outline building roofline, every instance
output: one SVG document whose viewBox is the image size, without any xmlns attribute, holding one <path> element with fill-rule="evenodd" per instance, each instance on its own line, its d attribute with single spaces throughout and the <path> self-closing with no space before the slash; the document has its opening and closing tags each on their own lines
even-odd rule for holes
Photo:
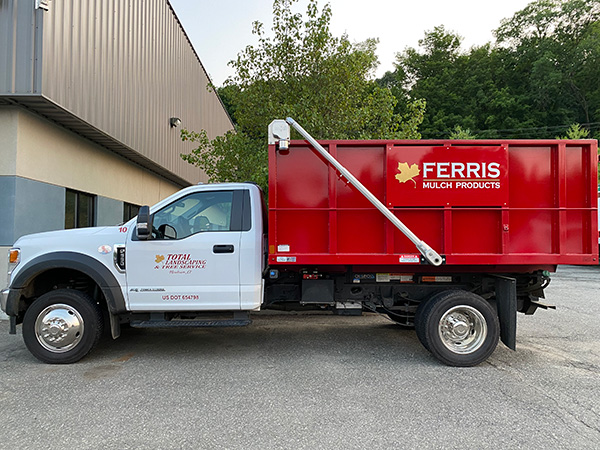
<svg viewBox="0 0 600 450">
<path fill-rule="evenodd" d="M 0 106 L 17 106 L 34 113 L 69 130 L 112 152 L 170 182 L 180 187 L 189 187 L 192 183 L 180 177 L 159 164 L 142 155 L 120 141 L 85 121 L 65 108 L 43 95 L 37 94 L 0 94 Z"/>
</svg>

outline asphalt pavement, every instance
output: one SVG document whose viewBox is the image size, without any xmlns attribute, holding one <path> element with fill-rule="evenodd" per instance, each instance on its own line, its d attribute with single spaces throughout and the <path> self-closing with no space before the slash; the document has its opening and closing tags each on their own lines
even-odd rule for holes
<svg viewBox="0 0 600 450">
<path fill-rule="evenodd" d="M 471 448 L 600 449 L 600 267 L 561 267 L 548 288 L 546 302 L 557 306 L 557 311 L 538 311 L 534 316 L 519 315 L 516 353 L 500 344 L 488 361 L 475 368 L 453 368 L 442 365 L 421 346 L 413 331 L 404 330 L 374 313 L 356 317 L 286 314 L 255 315 L 251 326 L 243 328 L 180 330 L 150 330 L 126 329 L 117 341 L 106 339 L 81 362 L 67 366 L 42 364 L 29 354 L 23 343 L 19 325 L 17 336 L 8 335 L 8 322 L 0 322 L 0 448 L 21 449 L 308 449 Z"/>
</svg>

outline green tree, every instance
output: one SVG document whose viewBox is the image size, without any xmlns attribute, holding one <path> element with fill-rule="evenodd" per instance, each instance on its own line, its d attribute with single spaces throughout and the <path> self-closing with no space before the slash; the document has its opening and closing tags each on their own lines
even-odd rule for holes
<svg viewBox="0 0 600 450">
<path fill-rule="evenodd" d="M 508 49 L 518 63 L 514 65 L 520 91 L 533 106 L 532 110 L 541 124 L 556 126 L 574 122 L 591 123 L 599 110 L 600 58 L 600 3 L 596 0 L 537 0 L 502 23 L 495 33 L 498 45 Z"/>
<path fill-rule="evenodd" d="M 477 137 L 476 135 L 472 133 L 469 129 L 464 129 L 459 125 L 458 124 L 450 134 L 449 137 L 451 139 L 476 139 Z"/>
<path fill-rule="evenodd" d="M 420 129 L 425 138 L 442 138 L 448 136 L 458 124 L 462 129 L 481 130 L 506 127 L 505 119 L 509 117 L 508 112 L 516 110 L 512 97 L 507 91 L 498 88 L 496 80 L 502 76 L 503 64 L 489 44 L 481 47 L 471 49 L 470 53 L 463 52 L 460 47 L 462 39 L 458 34 L 448 31 L 441 25 L 425 33 L 425 37 L 419 41 L 419 49 L 409 48 L 397 55 L 396 70 L 392 73 L 387 73 L 379 82 L 392 87 L 399 104 L 412 99 L 425 99 L 427 106 L 427 111 Z M 495 137 L 481 133 L 483 137 Z"/>
<path fill-rule="evenodd" d="M 397 55 L 396 69 L 395 73 L 397 86 L 396 92 L 400 89 L 405 90 L 398 100 L 425 99 L 427 106 L 427 113 L 424 118 L 422 129 L 424 136 L 432 138 L 447 135 L 452 126 L 457 123 L 462 123 L 464 108 L 460 101 L 460 86 L 457 79 L 458 66 L 462 65 L 462 58 L 460 51 L 461 38 L 456 34 L 446 31 L 442 25 L 426 33 L 424 38 L 419 41 L 420 51 L 409 47 L 402 53 Z"/>
<path fill-rule="evenodd" d="M 557 136 L 556 139 L 585 139 L 589 137 L 589 130 L 581 127 L 581 125 L 576 123 L 571 125 L 564 136 Z"/>
<path fill-rule="evenodd" d="M 189 163 L 202 168 L 208 178 L 209 182 L 224 182 L 247 181 L 254 182 L 266 189 L 268 178 L 267 167 L 265 163 L 267 156 L 267 146 L 263 140 L 251 139 L 246 134 L 230 131 L 213 139 L 209 139 L 205 130 L 197 132 L 182 129 L 181 134 L 182 140 L 196 143 L 198 147 L 188 154 L 181 154 L 182 158 Z"/>
<path fill-rule="evenodd" d="M 305 15 L 291 11 L 296 0 L 274 0 L 272 36 L 266 34 L 264 24 L 254 22 L 253 33 L 258 37 L 258 45 L 246 47 L 230 64 L 236 72 L 219 91 L 236 125 L 236 133 L 229 133 L 212 141 L 207 138 L 205 133 L 183 132 L 182 138 L 198 143 L 198 148 L 183 156 L 185 160 L 202 168 L 208 175 L 210 181 L 231 181 L 253 179 L 265 189 L 267 160 L 265 148 L 268 124 L 274 119 L 291 116 L 316 138 L 338 139 L 371 138 L 420 138 L 418 127 L 423 117 L 425 105 L 421 100 L 408 102 L 400 113 L 395 110 L 396 100 L 390 90 L 377 84 L 373 78 L 374 71 L 378 63 L 375 52 L 377 41 L 372 39 L 356 44 L 351 43 L 348 36 L 334 37 L 330 31 L 331 9 L 328 4 L 319 11 L 317 0 L 310 0 Z M 248 151 L 237 146 L 252 148 L 256 157 L 248 158 Z"/>
</svg>

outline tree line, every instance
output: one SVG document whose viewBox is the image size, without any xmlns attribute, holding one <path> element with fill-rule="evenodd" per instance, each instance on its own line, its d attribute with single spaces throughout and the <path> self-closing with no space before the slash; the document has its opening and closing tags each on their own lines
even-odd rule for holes
<svg viewBox="0 0 600 450">
<path fill-rule="evenodd" d="M 197 148 L 182 158 L 204 169 L 211 181 L 254 181 L 266 189 L 267 179 L 266 134 L 268 124 L 275 118 L 293 117 L 318 139 L 521 138 L 596 137 L 600 136 L 600 0 L 536 0 L 501 23 L 494 33 L 495 41 L 463 51 L 461 36 L 441 25 L 425 33 L 417 48 L 408 48 L 397 54 L 395 67 L 378 80 L 373 77 L 377 66 L 376 38 L 353 44 L 347 35 L 333 36 L 330 30 L 331 9 L 328 4 L 319 9 L 318 0 L 310 0 L 304 15 L 291 11 L 296 0 L 274 0 L 272 34 L 267 33 L 263 23 L 255 22 L 252 27 L 259 44 L 246 47 L 230 64 L 236 73 L 217 90 L 237 129 L 211 140 L 204 131 L 182 130 L 182 139 L 197 143 Z"/>
<path fill-rule="evenodd" d="M 496 41 L 465 51 L 461 50 L 461 36 L 440 26 L 431 31 L 426 32 L 417 49 L 409 48 L 398 55 L 395 70 L 388 73 L 378 82 L 395 93 L 400 110 L 405 99 L 421 98 L 426 100 L 427 108 L 420 130 L 423 137 L 432 138 L 446 137 L 461 133 L 481 138 L 550 138 L 567 133 L 569 125 L 578 124 L 583 126 L 573 128 L 570 133 L 597 135 L 600 127 L 600 2 L 595 0 L 539 0 L 533 2 L 510 18 L 503 21 L 494 33 Z"/>
</svg>

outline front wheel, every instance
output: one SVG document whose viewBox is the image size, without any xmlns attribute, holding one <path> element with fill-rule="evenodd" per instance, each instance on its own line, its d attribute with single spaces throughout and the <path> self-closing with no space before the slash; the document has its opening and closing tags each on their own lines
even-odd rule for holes
<svg viewBox="0 0 600 450">
<path fill-rule="evenodd" d="M 103 325 L 101 311 L 98 305 L 86 294 L 79 291 L 67 289 L 59 289 L 47 293 L 39 297 L 26 311 L 23 322 L 23 335 L 25 344 L 31 353 L 42 362 L 54 364 L 64 364 L 76 362 L 85 356 L 97 343 L 101 337 Z"/>
<path fill-rule="evenodd" d="M 438 293 L 428 300 L 417 312 L 415 323 L 416 331 L 420 341 L 437 359 L 449 365 L 463 367 L 474 366 L 486 360 L 494 351 L 498 343 L 500 331 L 498 316 L 490 304 L 480 296 L 467 291 L 455 290 Z"/>
</svg>

